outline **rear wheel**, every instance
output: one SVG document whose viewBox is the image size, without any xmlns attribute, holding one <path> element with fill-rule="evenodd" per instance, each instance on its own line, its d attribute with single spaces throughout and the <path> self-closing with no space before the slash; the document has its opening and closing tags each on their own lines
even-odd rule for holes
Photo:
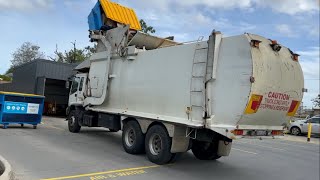
<svg viewBox="0 0 320 180">
<path fill-rule="evenodd" d="M 122 134 L 122 141 L 123 147 L 126 152 L 130 154 L 139 154 L 144 153 L 144 143 L 145 139 L 144 135 L 141 130 L 140 125 L 135 121 L 128 121 L 128 122 L 124 124 L 124 126 Z"/>
<path fill-rule="evenodd" d="M 215 160 L 221 158 L 219 157 L 222 157 L 217 154 L 218 150 L 218 141 L 210 143 L 210 142 L 199 141 L 195 140 L 192 145 L 192 151 L 196 158 L 200 159 L 201 160 Z"/>
<path fill-rule="evenodd" d="M 149 160 L 154 163 L 159 165 L 166 164 L 175 159 L 174 154 L 170 153 L 171 147 L 171 145 L 172 141 L 167 131 L 163 126 L 159 125 L 153 125 L 148 131 L 146 135 L 145 146 L 146 153 Z"/>
<path fill-rule="evenodd" d="M 78 133 L 80 131 L 81 127 L 79 124 L 79 121 L 75 113 L 75 110 L 73 110 L 69 113 L 68 120 L 68 128 L 70 132 L 74 133 Z"/>
<path fill-rule="evenodd" d="M 290 132 L 292 135 L 296 135 L 296 136 L 300 134 L 301 132 L 300 128 L 296 127 L 292 127 L 290 130 Z"/>
</svg>

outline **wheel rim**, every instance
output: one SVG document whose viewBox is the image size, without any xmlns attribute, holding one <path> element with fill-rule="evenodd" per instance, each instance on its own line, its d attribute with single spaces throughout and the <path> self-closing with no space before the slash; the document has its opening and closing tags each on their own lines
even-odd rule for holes
<svg viewBox="0 0 320 180">
<path fill-rule="evenodd" d="M 295 128 L 292 128 L 292 134 L 294 135 L 298 135 L 299 133 L 299 129 Z"/>
<path fill-rule="evenodd" d="M 162 148 L 162 140 L 160 136 L 161 135 L 155 134 L 153 134 L 150 138 L 148 143 L 149 145 L 150 152 L 154 155 L 158 155 L 161 152 Z"/>
<path fill-rule="evenodd" d="M 133 129 L 134 128 L 131 128 L 127 130 L 125 134 L 125 142 L 127 146 L 131 146 L 135 143 L 136 137 L 136 135 Z"/>
<path fill-rule="evenodd" d="M 76 117 L 72 116 L 70 118 L 70 126 L 74 126 L 75 122 L 75 118 Z"/>
</svg>

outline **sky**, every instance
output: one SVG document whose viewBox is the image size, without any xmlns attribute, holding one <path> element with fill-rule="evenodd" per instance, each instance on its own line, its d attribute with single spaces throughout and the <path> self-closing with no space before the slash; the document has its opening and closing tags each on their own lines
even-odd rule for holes
<svg viewBox="0 0 320 180">
<path fill-rule="evenodd" d="M 143 19 L 156 29 L 156 35 L 163 37 L 174 35 L 176 41 L 183 42 L 195 40 L 202 36 L 207 38 L 213 29 L 220 31 L 226 36 L 238 35 L 247 32 L 261 35 L 271 39 L 275 39 L 281 44 L 300 54 L 299 60 L 304 72 L 305 86 L 308 90 L 303 99 L 304 105 L 308 108 L 312 107 L 311 99 L 317 96 L 320 90 L 319 79 L 319 0 L 204 0 L 134 0 L 112 0 L 132 8 L 136 11 L 138 18 Z M 30 42 L 40 46 L 40 51 L 44 52 L 47 58 L 54 57 L 54 52 L 56 48 L 60 51 L 68 50 L 72 48 L 71 42 L 75 41 L 78 48 L 84 47 L 90 44 L 88 37 L 87 17 L 97 0 L 0 0 L 0 19 L 1 25 L 0 32 L 1 36 L 0 51 L 0 74 L 4 73 L 10 67 L 12 54 L 23 42 Z"/>
</svg>

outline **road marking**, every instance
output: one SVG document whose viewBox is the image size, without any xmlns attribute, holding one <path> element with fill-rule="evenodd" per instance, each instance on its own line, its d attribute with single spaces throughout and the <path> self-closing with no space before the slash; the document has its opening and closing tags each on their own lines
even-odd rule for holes
<svg viewBox="0 0 320 180">
<path fill-rule="evenodd" d="M 84 174 L 70 176 L 58 177 L 54 178 L 40 179 L 43 180 L 57 180 L 72 179 L 76 178 L 87 177 L 101 175 L 116 173 L 131 171 L 140 170 L 148 169 L 152 168 L 161 167 L 158 165 L 154 165 L 152 166 L 146 166 L 131 168 L 123 169 L 113 170 L 101 172 L 92 173 Z"/>
<path fill-rule="evenodd" d="M 232 149 L 243 152 L 251 154 L 253 154 L 257 155 L 257 153 L 243 150 L 242 149 L 232 148 Z"/>
<path fill-rule="evenodd" d="M 268 148 L 282 151 L 285 151 L 285 149 L 277 148 L 270 146 L 259 145 L 255 143 L 243 142 L 238 142 L 236 143 L 243 144 L 248 144 L 260 147 Z"/>
<path fill-rule="evenodd" d="M 89 179 L 92 180 L 99 180 L 110 179 L 119 177 L 123 177 L 136 175 L 148 173 L 144 170 L 134 170 L 132 171 L 127 171 L 115 173 L 108 174 L 102 175 L 90 176 Z"/>
</svg>

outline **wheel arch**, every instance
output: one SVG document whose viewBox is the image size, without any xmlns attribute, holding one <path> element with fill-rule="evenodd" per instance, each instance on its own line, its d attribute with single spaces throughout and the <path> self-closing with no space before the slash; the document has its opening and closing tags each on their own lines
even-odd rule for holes
<svg viewBox="0 0 320 180">
<path fill-rule="evenodd" d="M 295 125 L 291 127 L 290 130 L 290 131 L 294 128 L 298 128 L 301 132 L 301 128 L 299 126 Z"/>
<path fill-rule="evenodd" d="M 291 133 L 293 128 L 298 128 L 301 134 L 302 132 L 302 130 L 299 126 L 295 125 L 291 127 L 290 128 L 290 133 Z"/>
<path fill-rule="evenodd" d="M 175 125 L 158 121 L 146 119 L 137 118 L 133 117 L 128 117 L 122 116 L 121 118 L 122 120 L 122 124 L 124 124 L 131 120 L 136 121 L 137 121 L 140 126 L 141 130 L 145 135 L 150 128 L 151 127 L 155 125 L 159 125 L 164 127 L 167 131 L 170 137 L 173 137 L 174 133 L 174 129 Z"/>
</svg>

